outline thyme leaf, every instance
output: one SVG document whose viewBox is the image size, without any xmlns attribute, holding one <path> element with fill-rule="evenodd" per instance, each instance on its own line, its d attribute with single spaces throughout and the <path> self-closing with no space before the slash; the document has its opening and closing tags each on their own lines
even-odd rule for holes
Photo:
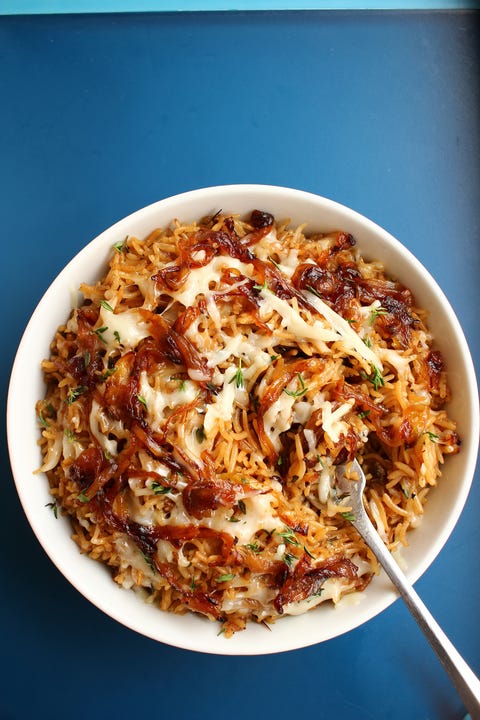
<svg viewBox="0 0 480 720">
<path fill-rule="evenodd" d="M 371 382 L 373 386 L 376 391 L 381 387 L 385 385 L 385 381 L 383 377 L 379 368 L 373 364 L 371 366 L 372 370 L 371 374 L 367 375 L 363 370 L 361 373 L 362 378 Z"/>
<path fill-rule="evenodd" d="M 53 513 L 55 518 L 58 519 L 58 506 L 57 501 L 53 501 L 46 504 L 45 507 L 47 507 L 51 509 Z"/>
<path fill-rule="evenodd" d="M 196 429 L 195 433 L 197 441 L 200 444 L 204 442 L 206 438 L 205 430 L 203 425 Z"/>
<path fill-rule="evenodd" d="M 137 394 L 137 398 L 140 403 L 146 408 L 144 409 L 148 409 L 147 404 L 147 402 L 144 396 L 140 394 Z"/>
<path fill-rule="evenodd" d="M 286 394 L 294 398 L 302 397 L 308 391 L 308 387 L 305 384 L 303 377 L 301 373 L 296 373 L 300 383 L 300 389 L 296 391 L 289 390 L 286 388 L 282 389 Z"/>
<path fill-rule="evenodd" d="M 231 379 L 229 381 L 229 385 L 233 382 L 235 382 L 237 388 L 242 389 L 240 388 L 244 388 L 245 383 L 244 382 L 244 378 L 243 373 L 241 368 L 242 366 L 242 361 L 240 357 L 238 367 L 235 373 Z"/>
<path fill-rule="evenodd" d="M 78 386 L 74 388 L 70 388 L 67 394 L 66 400 L 67 404 L 71 405 L 83 394 L 88 390 L 85 386 Z"/>
<path fill-rule="evenodd" d="M 171 490 L 170 486 L 165 486 L 160 483 L 156 481 L 155 481 L 151 483 L 150 487 L 153 491 L 155 495 L 161 495 L 168 494 Z"/>
<path fill-rule="evenodd" d="M 105 333 L 107 329 L 108 331 L 108 326 L 102 326 L 92 331 L 92 333 L 96 335 L 99 339 L 102 342 L 106 344 L 106 341 L 104 337 L 103 338 L 103 333 Z"/>
<path fill-rule="evenodd" d="M 373 325 L 378 317 L 381 316 L 388 314 L 388 311 L 384 308 L 380 306 L 380 307 L 372 309 L 370 315 L 370 320 L 369 318 L 370 325 Z"/>
<path fill-rule="evenodd" d="M 284 539 L 286 543 L 290 544 L 294 546 L 300 546 L 300 542 L 298 541 L 294 532 L 291 528 L 285 526 L 284 531 L 277 531 L 276 533 Z"/>
<path fill-rule="evenodd" d="M 125 239 L 114 244 L 113 243 L 113 248 L 117 253 L 121 254 L 125 252 L 126 250 L 126 244 L 128 236 Z"/>
</svg>

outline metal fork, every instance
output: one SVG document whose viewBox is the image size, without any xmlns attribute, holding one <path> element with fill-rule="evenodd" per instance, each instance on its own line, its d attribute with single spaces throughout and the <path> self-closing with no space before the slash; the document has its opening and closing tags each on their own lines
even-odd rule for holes
<svg viewBox="0 0 480 720">
<path fill-rule="evenodd" d="M 480 720 L 480 681 L 447 637 L 396 563 L 369 519 L 363 504 L 363 493 L 366 482 L 364 473 L 358 461 L 354 461 L 336 467 L 336 487 L 344 497 L 342 502 L 352 510 L 344 515 L 356 529 L 373 552 L 402 597 L 410 611 L 427 638 L 450 677 L 472 720 Z"/>
</svg>

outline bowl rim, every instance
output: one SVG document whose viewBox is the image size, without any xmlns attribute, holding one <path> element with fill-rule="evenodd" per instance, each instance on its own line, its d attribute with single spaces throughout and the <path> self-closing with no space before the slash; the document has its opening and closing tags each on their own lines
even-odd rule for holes
<svg viewBox="0 0 480 720">
<path fill-rule="evenodd" d="M 7 439 L 12 474 L 23 510 L 34 533 L 50 560 L 76 589 L 99 609 L 125 626 L 155 640 L 181 648 L 201 652 L 230 655 L 251 655 L 276 653 L 305 647 L 336 637 L 367 622 L 392 604 L 398 595 L 386 582 L 380 601 L 373 602 L 371 609 L 359 623 L 348 623 L 336 633 L 301 639 L 293 633 L 278 638 L 267 647 L 247 647 L 245 643 L 236 644 L 235 638 L 244 634 L 240 633 L 226 643 L 215 643 L 184 636 L 177 637 L 166 632 L 151 631 L 135 618 L 126 619 L 123 612 L 105 605 L 94 590 L 85 585 L 83 574 L 79 581 L 74 569 L 65 566 L 64 558 L 72 552 L 60 552 L 52 546 L 43 532 L 28 497 L 22 474 L 17 470 L 19 449 L 14 434 L 18 423 L 15 403 L 21 388 L 20 368 L 26 363 L 25 355 L 27 340 L 34 331 L 37 322 L 64 283 L 65 279 L 86 256 L 94 250 L 107 248 L 107 241 L 124 227 L 135 224 L 140 218 L 143 223 L 160 212 L 168 216 L 169 208 L 198 200 L 206 203 L 219 194 L 230 195 L 233 206 L 237 195 L 263 195 L 262 201 L 269 195 L 288 201 L 296 198 L 315 205 L 320 215 L 322 208 L 328 208 L 362 226 L 367 234 L 377 236 L 387 243 L 421 274 L 428 287 L 428 291 L 435 295 L 442 309 L 448 316 L 457 341 L 462 351 L 467 384 L 472 394 L 470 412 L 472 423 L 471 436 L 478 439 L 480 423 L 478 388 L 472 357 L 460 323 L 447 298 L 433 277 L 413 253 L 385 229 L 355 210 L 334 200 L 307 191 L 276 185 L 247 183 L 218 185 L 190 190 L 157 201 L 135 211 L 115 222 L 83 246 L 60 271 L 44 292 L 25 327 L 12 366 L 6 403 Z M 446 523 L 425 555 L 417 564 L 415 571 L 407 574 L 411 582 L 415 582 L 433 562 L 454 530 L 470 492 L 476 465 L 478 446 L 472 442 L 466 452 L 465 465 L 468 471 L 459 489 Z M 91 561 L 80 553 L 73 540 L 71 545 L 78 557 Z M 113 588 L 124 592 L 110 579 Z M 284 618 L 282 624 L 296 618 Z M 141 601 L 134 598 L 141 608 Z M 83 280 L 77 277 L 78 285 Z M 177 216 L 172 213 L 170 220 Z"/>
</svg>

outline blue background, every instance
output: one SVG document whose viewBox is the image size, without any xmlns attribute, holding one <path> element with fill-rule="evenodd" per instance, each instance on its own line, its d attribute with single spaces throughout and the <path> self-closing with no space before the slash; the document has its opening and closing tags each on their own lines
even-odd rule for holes
<svg viewBox="0 0 480 720">
<path fill-rule="evenodd" d="M 1 392 L 4 403 L 11 364 L 25 324 L 45 289 L 68 260 L 94 236 L 121 217 L 153 201 L 184 190 L 221 183 L 254 182 L 288 185 L 322 194 L 353 207 L 385 227 L 416 253 L 446 292 L 464 328 L 478 369 L 480 354 L 478 325 L 480 153 L 478 15 L 468 12 L 418 13 L 238 13 L 0 17 L 0 183 L 2 323 Z M 366 625 L 342 637 L 303 650 L 263 657 L 224 657 L 201 655 L 163 646 L 123 628 L 88 603 L 57 572 L 38 545 L 24 517 L 10 476 L 2 413 L 0 566 L 0 719 L 5 720 L 36 718 L 263 718 L 454 719 L 463 717 L 461 704 L 429 646 L 400 601 Z M 417 585 L 418 591 L 467 661 L 480 674 L 480 635 L 478 613 L 480 594 L 480 491 L 478 473 L 464 513 L 442 553 Z"/>
</svg>

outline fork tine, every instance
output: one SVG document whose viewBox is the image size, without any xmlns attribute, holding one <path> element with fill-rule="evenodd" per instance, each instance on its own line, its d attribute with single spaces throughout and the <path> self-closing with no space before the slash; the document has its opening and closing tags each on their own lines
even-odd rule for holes
<svg viewBox="0 0 480 720">
<path fill-rule="evenodd" d="M 366 481 L 365 475 L 361 466 L 356 458 L 352 461 L 341 465 L 336 466 L 336 485 L 344 492 L 350 491 L 350 494 L 357 493 L 362 493 L 365 487 Z"/>
</svg>

